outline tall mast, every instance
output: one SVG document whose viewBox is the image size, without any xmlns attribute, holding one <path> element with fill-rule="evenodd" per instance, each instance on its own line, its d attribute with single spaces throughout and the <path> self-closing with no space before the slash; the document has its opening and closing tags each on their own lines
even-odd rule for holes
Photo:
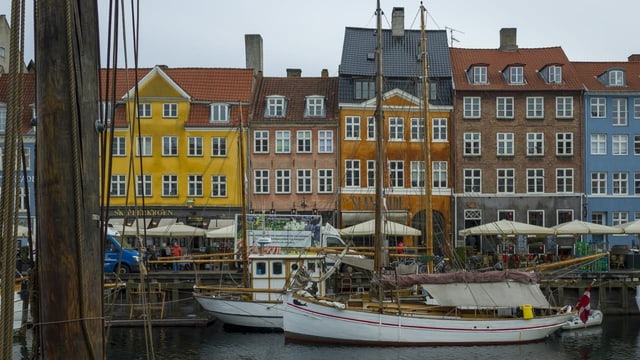
<svg viewBox="0 0 640 360">
<path fill-rule="evenodd" d="M 240 171 L 241 193 L 241 202 L 242 210 L 241 208 L 242 236 L 244 243 L 242 247 L 242 255 L 243 285 L 245 288 L 249 287 L 248 253 L 247 225 L 246 220 L 246 179 L 245 168 L 244 145 L 243 107 L 240 105 L 240 121 L 239 144 Z"/>
<path fill-rule="evenodd" d="M 382 214 L 383 199 L 384 199 L 383 191 L 384 187 L 383 181 L 384 163 L 383 120 L 383 78 L 382 74 L 383 70 L 382 61 L 382 26 L 380 0 L 378 0 L 376 12 L 377 16 L 377 37 L 376 60 L 376 101 L 375 120 L 376 142 L 376 166 L 375 183 L 376 187 L 375 192 L 375 208 L 374 255 L 374 267 L 375 271 L 380 271 L 383 266 L 388 264 L 383 255 L 382 246 L 384 240 Z"/>
</svg>

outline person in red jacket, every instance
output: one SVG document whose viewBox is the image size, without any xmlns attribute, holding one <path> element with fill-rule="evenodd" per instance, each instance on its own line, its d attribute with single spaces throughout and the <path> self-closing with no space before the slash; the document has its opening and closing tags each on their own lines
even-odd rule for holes
<svg viewBox="0 0 640 360">
<path fill-rule="evenodd" d="M 172 249 L 172 257 L 181 257 L 182 255 L 182 248 L 180 247 L 178 241 L 174 242 Z M 178 262 L 174 262 L 173 265 L 173 270 L 178 272 L 180 265 Z M 177 260 L 179 259 L 175 259 L 173 260 Z"/>
</svg>

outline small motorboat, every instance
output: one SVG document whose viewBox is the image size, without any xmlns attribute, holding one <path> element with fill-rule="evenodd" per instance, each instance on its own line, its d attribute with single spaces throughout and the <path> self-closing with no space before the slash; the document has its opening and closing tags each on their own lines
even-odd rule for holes
<svg viewBox="0 0 640 360">
<path fill-rule="evenodd" d="M 586 323 L 583 323 L 578 314 L 575 315 L 569 320 L 560 328 L 563 330 L 572 330 L 585 328 L 594 326 L 598 326 L 602 324 L 603 318 L 603 313 L 599 310 L 590 310 L 588 319 Z"/>
</svg>

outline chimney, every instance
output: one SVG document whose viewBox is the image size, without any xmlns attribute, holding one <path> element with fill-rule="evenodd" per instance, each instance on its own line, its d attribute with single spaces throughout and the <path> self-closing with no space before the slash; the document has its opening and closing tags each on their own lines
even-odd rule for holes
<svg viewBox="0 0 640 360">
<path fill-rule="evenodd" d="M 400 37 L 404 36 L 404 7 L 394 7 L 392 13 L 392 33 L 393 37 Z"/>
<path fill-rule="evenodd" d="M 327 78 L 329 75 L 329 74 L 327 69 L 322 69 L 321 73 L 321 77 L 323 78 Z"/>
<path fill-rule="evenodd" d="M 246 68 L 249 69 L 253 69 L 255 74 L 263 71 L 263 45 L 262 38 L 260 34 L 245 34 L 245 46 Z"/>
<path fill-rule="evenodd" d="M 287 70 L 286 68 L 287 76 L 288 78 L 301 77 L 301 73 L 302 71 L 303 70 L 299 69 L 288 68 Z"/>
<path fill-rule="evenodd" d="M 628 59 L 629 62 L 640 62 L 640 54 L 633 54 L 629 56 Z"/>
<path fill-rule="evenodd" d="M 517 28 L 502 28 L 500 31 L 500 46 L 499 50 L 504 51 L 514 51 L 518 50 L 518 46 L 516 42 L 517 38 L 516 34 L 517 32 Z"/>
</svg>

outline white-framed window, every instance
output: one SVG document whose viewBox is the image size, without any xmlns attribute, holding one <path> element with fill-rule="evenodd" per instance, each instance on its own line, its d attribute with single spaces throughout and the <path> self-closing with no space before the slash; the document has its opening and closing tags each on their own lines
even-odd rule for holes
<svg viewBox="0 0 640 360">
<path fill-rule="evenodd" d="M 544 193 L 544 169 L 540 168 L 533 169 L 526 169 L 527 177 L 527 193 Z"/>
<path fill-rule="evenodd" d="M 310 96 L 306 98 L 306 104 L 304 117 L 325 117 L 325 108 L 324 103 L 325 105 L 324 97 L 320 96 Z"/>
<path fill-rule="evenodd" d="M 463 172 L 464 180 L 463 178 L 464 184 L 464 193 L 481 193 L 482 185 L 482 169 L 464 169 Z"/>
<path fill-rule="evenodd" d="M 177 156 L 178 154 L 178 140 L 177 136 L 163 136 L 162 139 L 163 144 L 162 151 L 162 156 Z"/>
<path fill-rule="evenodd" d="M 445 161 L 432 161 L 432 176 L 433 188 L 448 188 L 448 163 Z"/>
<path fill-rule="evenodd" d="M 345 140 L 359 140 L 361 136 L 360 133 L 361 129 L 360 118 L 359 116 L 345 116 Z"/>
<path fill-rule="evenodd" d="M 481 116 L 481 104 L 480 97 L 463 97 L 463 104 L 464 108 L 463 113 L 463 117 L 466 119 L 479 119 Z"/>
<path fill-rule="evenodd" d="M 627 124 L 628 111 L 627 108 L 627 98 L 612 98 L 612 126 L 626 126 Z"/>
<path fill-rule="evenodd" d="M 136 137 L 136 156 L 141 156 L 145 157 L 152 156 L 152 137 L 150 136 L 144 136 L 140 137 Z"/>
<path fill-rule="evenodd" d="M 254 136 L 253 145 L 254 153 L 262 153 L 264 154 L 269 153 L 269 132 L 265 130 L 257 130 L 253 132 Z"/>
<path fill-rule="evenodd" d="M 376 121 L 375 117 L 371 116 L 370 116 L 368 117 L 367 118 L 367 130 L 366 128 L 367 134 L 367 140 L 375 140 L 376 138 Z"/>
<path fill-rule="evenodd" d="M 279 130 L 275 132 L 276 140 L 276 147 L 275 152 L 279 154 L 287 153 L 285 154 L 291 153 L 291 132 L 288 130 Z"/>
<path fill-rule="evenodd" d="M 227 177 L 224 175 L 211 175 L 211 197 L 227 197 Z"/>
<path fill-rule="evenodd" d="M 211 140 L 211 156 L 214 157 L 226 157 L 227 155 L 227 145 L 226 138 L 224 137 L 212 137 Z"/>
<path fill-rule="evenodd" d="M 187 178 L 187 183 L 188 187 L 187 196 L 194 197 L 202 197 L 203 195 L 203 176 L 201 175 L 188 175 Z"/>
<path fill-rule="evenodd" d="M 5 103 L 0 102 L 0 133 L 4 133 L 6 131 L 7 113 L 7 104 Z"/>
<path fill-rule="evenodd" d="M 432 118 L 433 125 L 432 129 L 432 136 L 433 142 L 446 142 L 448 139 L 447 122 L 447 118 Z"/>
<path fill-rule="evenodd" d="M 463 135 L 464 147 L 464 151 L 463 156 L 481 156 L 481 133 L 473 133 L 464 133 Z"/>
<path fill-rule="evenodd" d="M 201 137 L 188 137 L 188 156 L 203 156 L 203 138 Z"/>
<path fill-rule="evenodd" d="M 425 184 L 425 161 L 411 161 L 410 164 L 411 177 L 410 179 L 412 188 L 423 188 Z"/>
<path fill-rule="evenodd" d="M 334 185 L 333 169 L 318 169 L 318 193 L 333 193 Z"/>
<path fill-rule="evenodd" d="M 367 181 L 366 186 L 370 188 L 374 188 L 376 183 L 376 161 L 374 160 L 367 160 L 366 163 L 366 179 Z"/>
<path fill-rule="evenodd" d="M 634 135 L 634 155 L 640 155 L 640 135 Z"/>
<path fill-rule="evenodd" d="M 618 225 L 629 222 L 629 214 L 628 212 L 620 211 L 615 211 L 613 212 L 612 213 L 612 224 L 613 226 Z"/>
<path fill-rule="evenodd" d="M 634 175 L 634 195 L 640 195 L 640 172 L 635 172 Z"/>
<path fill-rule="evenodd" d="M 333 138 L 333 130 L 318 130 L 318 153 L 333 153 L 334 149 Z"/>
<path fill-rule="evenodd" d="M 544 133 L 527 133 L 527 156 L 544 156 Z"/>
<path fill-rule="evenodd" d="M 514 119 L 514 97 L 496 97 L 496 117 L 500 119 Z"/>
<path fill-rule="evenodd" d="M 423 141 L 425 138 L 425 126 L 424 119 L 422 118 L 411 118 L 411 141 Z"/>
<path fill-rule="evenodd" d="M 514 133 L 497 133 L 497 156 L 514 156 Z"/>
<path fill-rule="evenodd" d="M 510 84 L 524 84 L 524 73 L 523 75 L 524 70 L 522 66 L 511 66 L 509 69 L 509 80 Z"/>
<path fill-rule="evenodd" d="M 573 97 L 567 96 L 557 96 L 556 99 L 556 118 L 573 118 Z"/>
<path fill-rule="evenodd" d="M 389 160 L 388 163 L 389 168 L 390 186 L 396 188 L 404 188 L 404 161 L 394 160 Z"/>
<path fill-rule="evenodd" d="M 345 187 L 360 187 L 360 160 L 354 159 L 346 159 L 345 162 Z"/>
<path fill-rule="evenodd" d="M 558 65 L 552 65 L 548 67 L 548 83 L 562 83 L 562 67 Z"/>
<path fill-rule="evenodd" d="M 122 197 L 126 196 L 126 175 L 116 174 L 111 176 L 110 192 L 110 196 L 117 197 Z"/>
<path fill-rule="evenodd" d="M 634 106 L 634 119 L 640 119 L 640 97 L 636 97 L 635 99 L 634 97 L 634 103 L 633 108 Z"/>
<path fill-rule="evenodd" d="M 511 168 L 504 168 L 502 169 L 497 169 L 497 193 L 514 193 L 515 189 L 515 170 Z"/>
<path fill-rule="evenodd" d="M 559 209 L 556 211 L 557 215 L 557 223 L 560 224 L 574 220 L 573 219 L 573 210 L 567 209 Z"/>
<path fill-rule="evenodd" d="M 144 175 L 136 175 L 136 196 L 141 197 L 143 196 L 148 197 L 152 196 L 152 177 L 149 173 Z"/>
<path fill-rule="evenodd" d="M 254 194 L 269 194 L 269 169 L 259 169 L 254 171 Z"/>
<path fill-rule="evenodd" d="M 164 103 L 163 106 L 163 118 L 177 118 L 178 114 L 177 110 L 178 104 L 176 103 Z"/>
<path fill-rule="evenodd" d="M 210 122 L 228 122 L 230 118 L 230 105 L 225 103 L 212 103 L 210 106 Z"/>
<path fill-rule="evenodd" d="M 291 194 L 291 169 L 275 169 L 275 187 L 276 185 L 275 194 Z"/>
<path fill-rule="evenodd" d="M 612 155 L 628 155 L 628 135 L 626 134 L 614 134 L 616 135 L 612 135 Z"/>
<path fill-rule="evenodd" d="M 149 103 L 139 103 L 138 106 L 138 112 L 137 110 L 138 117 L 143 118 L 151 118 L 152 116 L 152 111 L 151 104 Z"/>
<path fill-rule="evenodd" d="M 286 99 L 282 96 L 271 96 L 267 98 L 267 105 L 266 110 L 265 117 L 284 117 L 286 113 Z"/>
<path fill-rule="evenodd" d="M 624 172 L 612 172 L 612 195 L 628 195 L 628 173 Z"/>
<path fill-rule="evenodd" d="M 527 218 L 528 224 L 530 224 L 544 227 L 544 210 L 527 210 Z"/>
<path fill-rule="evenodd" d="M 473 76 L 473 83 L 476 84 L 486 84 L 487 82 L 487 67 L 485 66 L 473 66 L 472 70 Z"/>
<path fill-rule="evenodd" d="M 375 95 L 375 82 L 371 80 L 367 79 L 357 79 L 354 83 L 354 98 L 357 100 L 372 99 Z"/>
<path fill-rule="evenodd" d="M 557 168 L 556 171 L 556 193 L 572 193 L 574 188 L 573 183 L 574 185 L 574 170 L 571 168 Z"/>
<path fill-rule="evenodd" d="M 556 155 L 561 156 L 566 156 L 573 155 L 573 133 L 556 133 Z"/>
<path fill-rule="evenodd" d="M 299 153 L 311 153 L 312 145 L 312 132 L 309 130 L 299 130 L 296 134 L 297 149 L 296 152 Z"/>
<path fill-rule="evenodd" d="M 114 136 L 113 138 L 111 150 L 112 156 L 126 156 L 126 138 L 123 136 Z"/>
<path fill-rule="evenodd" d="M 544 97 L 538 96 L 532 97 L 526 97 L 526 119 L 544 119 Z"/>
<path fill-rule="evenodd" d="M 590 114 L 592 118 L 605 118 L 606 116 L 606 98 L 602 97 L 591 97 L 590 100 Z"/>
<path fill-rule="evenodd" d="M 404 141 L 404 119 L 399 117 L 389 117 L 389 141 Z"/>
<path fill-rule="evenodd" d="M 591 195 L 606 195 L 607 191 L 606 187 L 607 183 L 607 178 L 606 180 L 607 174 L 604 172 L 591 172 Z"/>
<path fill-rule="evenodd" d="M 296 193 L 306 194 L 312 192 L 312 169 L 298 169 L 296 178 L 297 182 Z"/>
<path fill-rule="evenodd" d="M 607 138 L 606 134 L 591 134 L 590 141 L 591 155 L 607 155 Z"/>
<path fill-rule="evenodd" d="M 610 71 L 609 72 L 609 86 L 623 86 L 624 84 L 624 72 L 621 70 L 612 70 Z"/>
<path fill-rule="evenodd" d="M 162 197 L 178 197 L 178 176 L 173 174 L 162 175 Z"/>
</svg>

